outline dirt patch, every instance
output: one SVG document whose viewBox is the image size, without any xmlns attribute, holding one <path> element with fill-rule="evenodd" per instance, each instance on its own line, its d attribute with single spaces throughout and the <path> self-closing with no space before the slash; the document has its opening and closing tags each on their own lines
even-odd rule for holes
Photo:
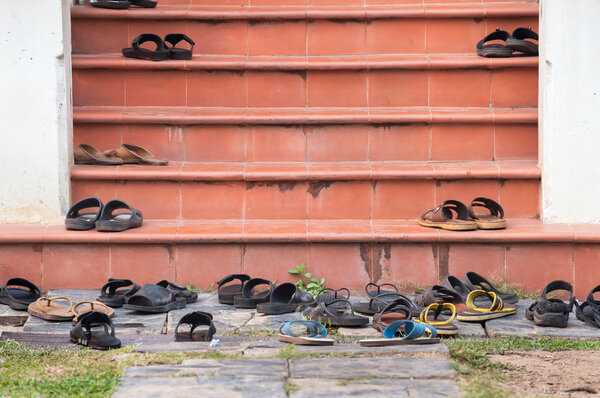
<svg viewBox="0 0 600 398">
<path fill-rule="evenodd" d="M 564 397 L 589 397 L 600 396 L 600 353 L 591 351 L 561 351 L 557 352 L 535 351 L 526 352 L 508 355 L 495 355 L 489 356 L 492 362 L 510 365 L 518 370 L 504 370 L 506 381 L 505 386 L 523 396 L 558 395 Z"/>
</svg>

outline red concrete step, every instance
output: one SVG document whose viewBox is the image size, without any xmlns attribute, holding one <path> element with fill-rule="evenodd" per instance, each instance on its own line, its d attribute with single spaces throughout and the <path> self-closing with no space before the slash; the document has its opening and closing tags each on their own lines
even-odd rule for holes
<svg viewBox="0 0 600 398">
<path fill-rule="evenodd" d="M 540 172 L 536 161 L 505 161 L 501 162 L 411 162 L 255 163 L 183 163 L 173 162 L 164 167 L 128 165 L 115 167 L 75 165 L 71 171 L 72 201 L 95 195 L 106 201 L 115 198 L 123 199 L 142 211 L 147 219 L 194 220 L 275 219 L 284 220 L 355 219 L 413 219 L 447 199 L 455 199 L 467 202 L 478 196 L 490 197 L 500 202 L 506 210 L 507 217 L 538 217 Z"/>
<path fill-rule="evenodd" d="M 146 221 L 140 229 L 111 234 L 89 231 L 83 232 L 65 231 L 63 225 L 0 225 L 0 240 L 1 276 L 5 279 L 15 276 L 25 277 L 45 288 L 100 288 L 108 277 L 127 277 L 142 283 L 168 279 L 186 284 L 190 282 L 201 288 L 214 287 L 214 283 L 226 274 L 244 272 L 282 282 L 294 279 L 286 271 L 304 262 L 313 275 L 326 278 L 326 286 L 337 288 L 344 286 L 361 290 L 368 281 L 399 283 L 408 290 L 411 285 L 430 285 L 450 274 L 460 276 L 470 270 L 523 287 L 527 291 L 540 291 L 550 280 L 563 279 L 574 283 L 576 297 L 585 297 L 591 288 L 600 283 L 600 226 L 587 224 L 577 225 L 562 224 L 548 225 L 533 221 L 509 220 L 507 229 L 498 231 L 449 232 L 419 227 L 414 221 L 381 220 L 372 222 L 350 221 L 275 222 L 271 221 L 187 222 Z"/>
<path fill-rule="evenodd" d="M 152 32 L 163 36 L 168 33 L 179 32 L 186 34 L 196 41 L 195 54 L 247 55 L 332 55 L 377 54 L 474 53 L 476 43 L 498 27 L 510 31 L 520 26 L 530 26 L 537 32 L 539 5 L 531 2 L 522 3 L 512 2 L 493 4 L 480 4 L 362 5 L 340 7 L 256 5 L 245 6 L 235 5 L 217 6 L 197 5 L 187 6 L 159 5 L 156 9 L 104 10 L 86 6 L 72 6 L 72 47 L 74 53 L 118 53 L 141 33 Z"/>
<path fill-rule="evenodd" d="M 338 62 L 320 58 L 319 69 L 299 65 L 294 61 L 290 66 L 294 70 L 279 70 L 278 65 L 264 65 L 254 68 L 247 62 L 245 70 L 215 69 L 199 60 L 184 62 L 159 64 L 148 61 L 129 60 L 125 62 L 120 58 L 96 59 L 96 67 L 79 69 L 80 63 L 74 60 L 73 81 L 73 103 L 77 106 L 155 106 L 269 108 L 292 107 L 399 107 L 418 106 L 447 107 L 510 107 L 537 106 L 538 92 L 537 59 L 523 58 L 497 63 L 475 57 L 426 59 L 400 59 L 388 57 L 381 62 L 384 69 L 376 69 L 365 60 L 346 60 L 357 70 L 337 70 Z"/>
</svg>

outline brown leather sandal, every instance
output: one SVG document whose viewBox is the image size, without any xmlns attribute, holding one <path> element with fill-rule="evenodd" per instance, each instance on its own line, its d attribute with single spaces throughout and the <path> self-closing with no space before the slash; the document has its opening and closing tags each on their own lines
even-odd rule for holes
<svg viewBox="0 0 600 398">
<path fill-rule="evenodd" d="M 478 229 L 502 229 L 506 228 L 506 222 L 504 219 L 504 210 L 498 203 L 491 199 L 483 197 L 474 198 L 469 207 L 469 217 L 476 222 Z M 484 212 L 485 213 L 475 212 L 475 207 L 482 207 L 487 209 L 490 213 Z"/>
<path fill-rule="evenodd" d="M 88 144 L 81 144 L 74 149 L 74 160 L 75 164 L 85 164 L 108 165 L 119 165 L 123 164 L 123 160 L 118 158 L 109 157 L 96 148 Z"/>
<path fill-rule="evenodd" d="M 68 297 L 62 296 L 58 296 L 54 297 L 42 297 L 28 306 L 28 313 L 38 318 L 50 321 L 70 321 L 74 316 L 72 311 L 73 305 L 72 301 Z M 54 301 L 66 301 L 69 307 L 65 307 Z"/>
<path fill-rule="evenodd" d="M 112 150 L 105 151 L 104 155 L 114 158 L 122 159 L 122 162 L 126 164 L 141 164 L 159 166 L 168 164 L 168 160 L 155 157 L 151 152 L 142 147 L 130 144 L 124 144 Z"/>
<path fill-rule="evenodd" d="M 447 200 L 441 205 L 424 213 L 423 215 L 419 217 L 418 222 L 421 226 L 458 231 L 473 230 L 477 230 L 477 223 L 468 219 L 469 213 L 466 206 L 461 202 L 454 200 Z"/>
<path fill-rule="evenodd" d="M 73 320 L 73 324 L 77 324 L 81 315 L 91 311 L 100 312 L 106 314 L 111 319 L 114 315 L 115 310 L 109 307 L 105 304 L 98 301 L 82 301 L 73 306 L 72 311 L 74 317 Z"/>
</svg>

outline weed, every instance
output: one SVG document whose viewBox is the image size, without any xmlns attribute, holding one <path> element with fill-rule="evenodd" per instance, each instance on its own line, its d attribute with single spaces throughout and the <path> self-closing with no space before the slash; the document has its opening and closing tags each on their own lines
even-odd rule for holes
<svg viewBox="0 0 600 398">
<path fill-rule="evenodd" d="M 285 392 L 288 396 L 293 393 L 300 390 L 301 389 L 300 386 L 297 385 L 289 381 L 286 381 L 284 385 L 284 390 Z"/>
<path fill-rule="evenodd" d="M 295 283 L 298 287 L 306 291 L 315 297 L 316 297 L 319 292 L 325 288 L 325 278 L 318 278 L 311 276 L 313 275 L 306 270 L 306 263 L 303 263 L 295 268 L 289 270 L 288 272 L 292 274 L 299 275 L 299 280 Z"/>
</svg>

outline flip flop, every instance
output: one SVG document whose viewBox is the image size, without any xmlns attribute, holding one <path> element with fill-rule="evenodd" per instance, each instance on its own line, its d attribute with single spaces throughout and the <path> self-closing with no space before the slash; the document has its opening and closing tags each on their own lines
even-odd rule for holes
<svg viewBox="0 0 600 398">
<path fill-rule="evenodd" d="M 100 165 L 123 165 L 123 160 L 116 158 L 112 158 L 105 155 L 101 151 L 94 147 L 88 144 L 81 144 L 73 150 L 74 161 L 75 164 Z"/>
<path fill-rule="evenodd" d="M 447 230 L 457 231 L 476 230 L 478 225 L 475 222 L 468 219 L 469 213 L 465 205 L 459 201 L 453 200 L 447 200 L 439 206 L 433 209 L 429 210 L 419 217 L 418 222 L 420 225 L 425 227 L 440 228 Z"/>
<path fill-rule="evenodd" d="M 103 152 L 106 155 L 114 158 L 121 159 L 124 164 L 137 164 L 144 165 L 163 166 L 168 164 L 169 160 L 155 157 L 150 151 L 142 147 L 130 144 L 122 144 L 122 145 L 114 149 Z"/>
<path fill-rule="evenodd" d="M 90 5 L 94 7 L 112 9 L 128 9 L 131 5 L 129 1 L 127 0 L 90 0 Z"/>
<path fill-rule="evenodd" d="M 527 28 L 521 27 L 514 30 L 511 37 L 506 39 L 506 46 L 512 50 L 532 55 L 538 55 L 538 44 L 532 42 L 524 39 L 532 39 L 539 42 L 538 34 L 531 29 L 531 27 Z"/>
<path fill-rule="evenodd" d="M 341 298 L 347 300 L 350 298 L 350 293 L 349 289 L 345 288 L 336 289 L 328 288 L 322 288 L 317 294 L 315 298 L 316 302 L 319 303 L 330 304 Z M 336 303 L 335 307 L 336 306 L 343 307 L 343 303 Z M 340 292 L 344 292 L 346 294 L 340 294 Z"/>
<path fill-rule="evenodd" d="M 458 329 L 452 322 L 456 316 L 456 307 L 451 303 L 443 303 L 441 304 L 435 303 L 430 305 L 425 309 L 423 311 L 418 318 L 414 318 L 413 321 L 418 322 L 432 326 L 437 330 L 438 335 L 443 336 L 456 336 L 458 333 Z M 439 317 L 445 312 L 450 312 L 450 316 L 445 318 Z"/>
<path fill-rule="evenodd" d="M 242 290 L 245 283 L 251 279 L 250 275 L 244 274 L 232 274 L 225 277 L 218 282 L 217 281 L 218 288 L 217 290 L 219 303 L 233 305 L 234 303 L 234 297 L 242 294 Z M 242 283 L 234 284 L 229 284 L 234 281 L 238 280 Z"/>
<path fill-rule="evenodd" d="M 476 223 L 478 228 L 486 230 L 498 229 L 502 229 L 506 228 L 506 222 L 504 219 L 504 210 L 498 203 L 491 199 L 482 197 L 477 197 L 471 202 L 469 208 L 469 216 Z M 475 207 L 482 207 L 490 211 L 485 213 L 479 212 L 475 212 Z"/>
<path fill-rule="evenodd" d="M 545 326 L 565 328 L 568 324 L 569 314 L 571 313 L 575 300 L 573 297 L 573 288 L 571 284 L 565 281 L 559 280 L 549 283 L 544 289 L 539 300 L 533 303 L 526 311 L 526 318 L 533 321 L 538 326 Z M 566 303 L 559 299 L 555 298 L 547 298 L 548 293 L 557 290 L 565 290 L 569 292 L 569 298 Z"/>
<path fill-rule="evenodd" d="M 106 314 L 111 319 L 114 315 L 114 309 L 109 307 L 105 304 L 101 302 L 97 301 L 83 301 L 78 303 L 73 306 L 71 311 L 74 316 L 73 321 L 74 326 L 78 321 L 80 316 L 88 312 L 100 312 Z"/>
<path fill-rule="evenodd" d="M 322 302 L 317 304 L 316 307 L 308 308 L 302 314 L 310 320 L 319 322 L 323 324 L 334 326 L 362 326 L 369 323 L 369 318 L 355 314 L 352 304 L 347 300 L 343 299 L 339 299 L 327 304 Z"/>
<path fill-rule="evenodd" d="M 126 304 L 124 304 L 123 308 L 136 311 L 148 313 L 161 313 L 168 312 L 175 309 L 181 309 L 185 308 L 186 302 L 185 298 L 181 297 L 177 297 L 177 294 L 172 292 L 161 286 L 153 284 L 146 284 L 138 291 L 134 295 L 130 297 Z"/>
<path fill-rule="evenodd" d="M 384 293 L 377 296 L 370 298 L 368 302 L 361 302 L 354 304 L 355 311 L 367 315 L 374 315 L 379 312 L 390 303 L 399 300 L 404 300 L 404 305 L 410 309 L 414 316 L 418 316 L 423 309 L 418 307 L 415 303 L 407 297 L 399 293 Z"/>
<path fill-rule="evenodd" d="M 282 324 L 279 329 L 279 333 L 277 337 L 279 341 L 301 345 L 316 345 L 320 346 L 325 345 L 333 345 L 335 340 L 328 338 L 324 338 L 328 335 L 327 330 L 321 323 L 309 320 L 295 320 L 293 321 L 289 321 Z M 299 325 L 305 327 L 309 335 L 298 335 L 292 328 L 293 325 Z"/>
<path fill-rule="evenodd" d="M 254 309 L 260 303 L 264 303 L 269 301 L 272 292 L 274 288 L 274 286 L 272 282 L 268 280 L 260 278 L 254 278 L 246 282 L 242 289 L 242 293 L 238 296 L 234 296 L 234 307 L 239 308 Z M 267 286 L 268 288 L 261 291 L 255 288 L 259 286 Z"/>
<path fill-rule="evenodd" d="M 103 208 L 100 217 L 95 224 L 97 230 L 103 232 L 120 232 L 128 229 L 140 227 L 143 222 L 143 216 L 141 212 L 133 208 L 123 201 L 114 199 L 108 202 Z M 115 211 L 120 209 L 129 210 L 126 212 L 114 213 Z"/>
<path fill-rule="evenodd" d="M 132 47 L 128 48 L 123 48 L 122 51 L 123 56 L 130 58 L 141 59 L 145 60 L 158 61 L 168 60 L 170 53 L 163 41 L 159 36 L 149 33 L 143 33 L 132 40 Z M 141 48 L 140 45 L 147 42 L 154 42 L 156 45 L 156 49 L 152 50 Z M 104 155 L 107 155 L 106 151 Z"/>
<path fill-rule="evenodd" d="M 76 202 L 69 210 L 65 219 L 65 228 L 69 230 L 74 230 L 83 231 L 95 228 L 95 223 L 100 217 L 103 207 L 103 205 L 100 199 L 95 197 L 89 197 Z M 81 212 L 86 209 L 97 209 L 97 211 Z"/>
<path fill-rule="evenodd" d="M 512 56 L 513 50 L 505 44 L 493 44 L 483 45 L 490 41 L 497 40 L 501 40 L 506 43 L 511 36 L 508 32 L 496 28 L 496 30 L 483 38 L 480 42 L 478 42 L 476 47 L 476 51 L 479 56 L 486 57 L 494 58 L 503 57 L 508 57 Z"/>
<path fill-rule="evenodd" d="M 29 305 L 37 300 L 41 297 L 41 290 L 34 284 L 23 278 L 12 278 L 7 281 L 5 285 L 0 288 L 0 303 L 7 305 L 14 310 L 27 311 Z M 23 287 L 27 289 L 22 289 Z"/>
<path fill-rule="evenodd" d="M 425 308 L 432 304 L 448 302 L 456 305 L 463 304 L 465 301 L 462 296 L 458 293 L 452 288 L 449 288 L 443 285 L 434 285 L 429 287 L 423 292 L 416 294 L 414 300 L 416 304 L 420 307 Z"/>
<path fill-rule="evenodd" d="M 399 320 L 392 323 L 384 329 L 382 333 L 384 338 L 378 339 L 368 339 L 360 340 L 359 343 L 362 346 L 371 347 L 400 345 L 407 345 L 430 344 L 439 343 L 440 339 L 436 337 L 437 333 L 436 329 L 432 326 L 408 320 Z M 421 337 L 427 335 L 429 337 Z M 395 337 L 399 335 L 402 337 Z"/>
<path fill-rule="evenodd" d="M 62 296 L 58 296 L 54 297 L 42 297 L 28 306 L 28 313 L 35 317 L 49 321 L 71 321 L 75 315 L 72 311 L 73 307 L 73 303 L 68 297 Z M 57 301 L 65 301 L 69 304 L 67 308 L 55 302 Z"/>
<path fill-rule="evenodd" d="M 178 323 L 175 330 L 175 341 L 211 341 L 216 332 L 216 328 L 212 322 L 213 318 L 212 314 L 200 311 L 196 311 L 184 315 Z M 189 332 L 181 331 L 179 330 L 182 325 L 189 325 Z M 197 331 L 198 326 L 206 326 L 203 330 Z"/>
<path fill-rule="evenodd" d="M 101 294 L 97 298 L 97 300 L 113 308 L 121 308 L 127 299 L 140 289 L 139 285 L 127 279 L 114 279 L 110 278 L 108 282 L 101 289 Z M 132 286 L 128 289 L 121 289 L 121 288 Z"/>
<path fill-rule="evenodd" d="M 377 313 L 373 316 L 372 325 L 375 329 L 383 332 L 390 324 L 396 321 L 401 320 L 409 320 L 412 318 L 412 314 L 410 308 L 406 305 L 404 300 L 400 299 L 401 300 L 396 300 L 386 305 L 381 311 Z"/>
<path fill-rule="evenodd" d="M 312 306 L 316 305 L 316 301 L 310 293 L 306 292 L 295 285 L 291 283 L 283 283 L 274 289 L 271 294 L 270 301 L 268 302 L 257 304 L 257 312 L 269 315 L 275 315 L 300 311 Z"/>
<path fill-rule="evenodd" d="M 488 292 L 481 290 L 474 290 L 468 295 L 466 303 L 467 309 L 459 312 L 456 317 L 459 321 L 470 322 L 479 322 L 498 318 L 516 314 L 518 308 L 510 306 L 506 306 L 503 302 L 502 299 L 493 292 Z M 491 304 L 488 306 L 482 306 L 480 300 L 476 305 L 476 299 L 479 297 L 487 297 Z"/>
<path fill-rule="evenodd" d="M 497 289 L 492 283 L 482 276 L 474 272 L 470 271 L 465 274 L 460 280 L 467 289 L 471 290 L 482 290 L 496 293 L 497 296 L 501 298 L 503 302 L 512 304 L 516 304 L 519 300 L 517 294 L 513 293 L 503 292 Z"/>
<path fill-rule="evenodd" d="M 70 339 L 73 343 L 99 350 L 117 349 L 121 347 L 121 341 L 115 335 L 114 327 L 110 319 L 106 314 L 99 312 L 88 312 L 79 316 L 79 321 L 70 332 Z"/>
<path fill-rule="evenodd" d="M 176 294 L 177 298 L 181 297 L 185 299 L 187 305 L 195 302 L 198 298 L 198 294 L 187 289 L 187 287 L 181 284 L 176 283 L 165 280 L 163 280 L 155 284 L 165 288 L 169 291 Z"/>
<path fill-rule="evenodd" d="M 398 288 L 394 285 L 390 283 L 377 284 L 373 283 L 368 283 L 365 287 L 365 291 L 369 298 L 373 298 L 383 294 L 395 293 L 399 293 Z M 381 289 L 385 287 L 391 287 L 391 290 L 387 289 Z"/>
<path fill-rule="evenodd" d="M 170 50 L 169 58 L 175 60 L 191 60 L 192 56 L 193 48 L 195 44 L 193 40 L 186 35 L 181 33 L 173 33 L 166 35 L 164 40 L 166 47 Z M 191 49 L 176 48 L 176 45 L 182 41 L 185 41 L 191 45 Z M 166 43 L 172 44 L 170 48 Z"/>
</svg>

